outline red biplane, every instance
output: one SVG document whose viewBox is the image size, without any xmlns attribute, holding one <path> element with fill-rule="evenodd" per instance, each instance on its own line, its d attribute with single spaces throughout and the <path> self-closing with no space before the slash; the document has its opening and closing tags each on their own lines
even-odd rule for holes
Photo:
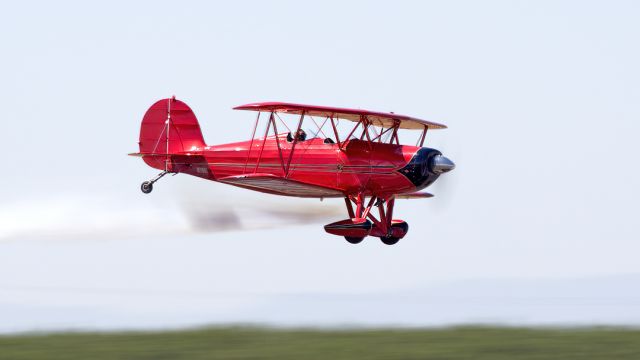
<svg viewBox="0 0 640 360">
<path fill-rule="evenodd" d="M 344 198 L 349 218 L 325 226 L 325 232 L 345 237 L 349 243 L 358 243 L 368 236 L 379 237 L 384 244 L 393 245 L 408 233 L 408 225 L 404 220 L 393 219 L 394 199 L 427 198 L 432 194 L 418 191 L 432 184 L 440 175 L 453 169 L 456 165 L 437 150 L 423 147 L 428 130 L 445 129 L 444 125 L 402 115 L 361 110 L 273 102 L 255 103 L 239 106 L 233 109 L 257 112 L 252 138 L 246 141 L 212 146 L 206 145 L 195 115 L 188 105 L 174 98 L 159 100 L 149 108 L 142 121 L 139 142 L 139 152 L 130 155 L 141 157 L 151 167 L 163 171 L 154 178 L 141 184 L 141 190 L 146 194 L 152 191 L 154 183 L 168 173 L 183 173 L 252 190 L 278 195 L 311 198 Z M 400 145 L 399 129 L 420 130 L 416 145 Z M 311 136 L 303 130 L 303 125 L 310 120 L 318 129 Z M 263 136 L 255 138 L 262 113 L 266 123 Z M 339 126 L 340 120 L 348 121 L 347 135 L 340 136 Z M 294 121 L 290 129 L 280 115 L 294 115 Z M 372 212 L 374 206 L 378 211 L 377 217 Z"/>
</svg>

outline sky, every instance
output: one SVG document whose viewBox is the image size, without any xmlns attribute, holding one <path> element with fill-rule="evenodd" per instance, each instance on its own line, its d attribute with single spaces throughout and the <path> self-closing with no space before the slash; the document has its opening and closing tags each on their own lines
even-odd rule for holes
<svg viewBox="0 0 640 360">
<path fill-rule="evenodd" d="M 275 325 L 404 324 L 422 326 L 472 322 L 543 324 L 639 324 L 640 277 L 638 215 L 640 195 L 637 161 L 640 108 L 640 5 L 632 1 L 437 1 L 351 2 L 325 1 L 318 3 L 251 1 L 223 2 L 87 2 L 7 2 L 0 13 L 2 138 L 0 149 L 5 156 L 0 189 L 0 320 L 0 332 L 74 328 L 93 329 L 174 327 L 253 321 Z M 341 200 L 282 199 L 182 175 L 161 179 L 150 196 L 140 193 L 139 185 L 157 172 L 126 153 L 136 152 L 139 127 L 144 111 L 157 100 L 174 95 L 195 110 L 208 145 L 249 139 L 255 115 L 231 110 L 233 106 L 256 101 L 281 101 L 397 112 L 449 125 L 449 129 L 431 132 L 426 142 L 456 162 L 457 168 L 428 189 L 435 198 L 397 202 L 395 214 L 410 223 L 409 235 L 393 247 L 371 238 L 356 246 L 323 232 L 322 225 L 344 218 Z M 228 213 L 242 222 L 243 231 L 208 231 L 193 225 L 193 209 L 220 219 Z M 313 214 L 308 217 L 273 217 L 273 208 Z"/>
</svg>

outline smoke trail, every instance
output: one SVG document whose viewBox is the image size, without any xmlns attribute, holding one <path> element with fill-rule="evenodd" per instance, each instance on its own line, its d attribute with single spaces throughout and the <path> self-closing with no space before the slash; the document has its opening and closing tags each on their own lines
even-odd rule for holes
<svg viewBox="0 0 640 360">
<path fill-rule="evenodd" d="M 36 239 L 43 240 L 55 239 L 68 240 L 74 239 L 86 240 L 114 239 L 146 236 L 183 235 L 207 232 L 236 231 L 282 227 L 314 223 L 320 224 L 332 221 L 342 213 L 342 209 L 334 204 L 319 204 L 311 200 L 277 199 L 257 204 L 213 196 L 209 198 L 182 196 L 159 206 L 155 203 L 91 196 L 77 198 L 63 197 L 0 205 L 0 240 Z"/>
</svg>

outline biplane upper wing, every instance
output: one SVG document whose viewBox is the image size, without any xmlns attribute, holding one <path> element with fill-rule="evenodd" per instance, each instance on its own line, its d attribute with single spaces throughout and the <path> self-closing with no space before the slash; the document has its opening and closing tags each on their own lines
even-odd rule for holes
<svg viewBox="0 0 640 360">
<path fill-rule="evenodd" d="M 322 117 L 330 117 L 357 122 L 364 116 L 375 126 L 380 126 L 384 128 L 390 128 L 395 126 L 396 122 L 399 122 L 399 128 L 404 129 L 413 129 L 422 130 L 426 127 L 431 130 L 434 129 L 443 129 L 447 128 L 445 125 L 398 114 L 378 112 L 366 110 L 318 106 L 277 102 L 263 102 L 261 103 L 251 103 L 235 107 L 234 110 L 246 110 L 295 114 L 301 114 L 304 112 L 305 115 Z"/>
<path fill-rule="evenodd" d="M 335 189 L 319 186 L 309 184 L 268 174 L 255 173 L 235 176 L 231 176 L 217 179 L 218 181 L 236 186 L 278 195 L 301 197 L 319 198 L 342 197 L 345 195 L 340 191 Z"/>
</svg>

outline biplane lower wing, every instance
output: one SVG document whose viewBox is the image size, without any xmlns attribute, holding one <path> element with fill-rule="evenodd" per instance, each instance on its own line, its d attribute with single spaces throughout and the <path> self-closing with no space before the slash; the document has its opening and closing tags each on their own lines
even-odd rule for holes
<svg viewBox="0 0 640 360">
<path fill-rule="evenodd" d="M 166 157 L 170 155 L 171 154 L 161 153 L 143 153 L 137 152 L 139 153 L 131 153 L 127 154 L 130 156 L 141 157 Z"/>
<path fill-rule="evenodd" d="M 434 196 L 435 195 L 425 192 L 414 192 L 416 193 L 400 194 L 395 196 L 395 198 L 400 199 L 415 199 L 430 198 Z"/>
<path fill-rule="evenodd" d="M 257 174 L 252 174 L 226 177 L 217 179 L 217 181 L 244 188 L 278 195 L 298 197 L 313 198 L 345 197 L 341 191 L 335 189 L 308 184 L 293 180 L 283 178 L 268 174 L 255 173 Z"/>
<path fill-rule="evenodd" d="M 128 153 L 128 156 L 141 157 L 157 157 L 178 156 L 201 156 L 200 154 L 196 154 L 189 152 L 176 152 L 168 154 L 166 153 L 143 153 L 140 152 L 136 153 Z"/>
</svg>

